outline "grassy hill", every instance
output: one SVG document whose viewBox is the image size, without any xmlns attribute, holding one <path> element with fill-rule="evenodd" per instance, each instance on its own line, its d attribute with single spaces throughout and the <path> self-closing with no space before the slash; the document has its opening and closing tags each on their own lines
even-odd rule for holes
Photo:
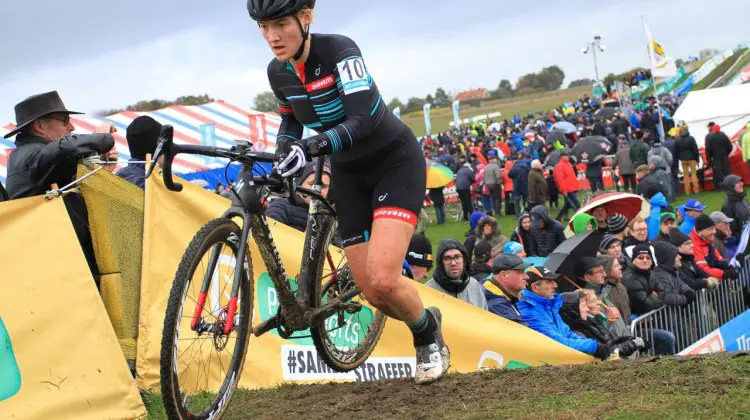
<svg viewBox="0 0 750 420">
<path fill-rule="evenodd" d="M 633 361 L 617 361 L 575 366 L 552 366 L 515 370 L 493 370 L 470 374 L 452 374 L 431 385 L 417 386 L 410 380 L 401 380 L 344 384 L 302 385 L 284 385 L 276 388 L 260 390 L 238 390 L 230 404 L 225 419 L 266 418 L 270 419 L 303 418 L 307 419 L 354 418 L 372 419 L 431 418 L 467 418 L 476 419 L 503 418 L 526 419 L 641 419 L 746 418 L 750 410 L 750 358 L 747 352 L 698 357 L 646 358 Z M 159 401 L 151 399 L 147 401 L 151 418 L 164 418 Z"/>
<path fill-rule="evenodd" d="M 521 114 L 546 112 L 558 106 L 564 102 L 572 101 L 585 94 L 592 95 L 592 88 L 588 86 L 541 93 L 485 102 L 485 106 L 481 108 L 461 106 L 460 113 L 462 119 L 469 118 L 474 116 L 496 112 L 501 112 L 507 118 L 517 113 Z M 450 106 L 430 110 L 432 133 L 448 130 L 448 123 L 454 119 Z M 402 119 L 414 132 L 418 136 L 425 135 L 424 113 L 420 111 L 401 115 Z"/>
</svg>

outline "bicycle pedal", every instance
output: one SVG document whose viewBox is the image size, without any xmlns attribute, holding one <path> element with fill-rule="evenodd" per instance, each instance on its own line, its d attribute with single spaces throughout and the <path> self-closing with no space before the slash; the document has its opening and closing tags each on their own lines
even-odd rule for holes
<svg viewBox="0 0 750 420">
<path fill-rule="evenodd" d="M 253 335 L 257 337 L 269 331 L 278 327 L 279 325 L 279 315 L 274 315 L 274 316 L 265 321 L 264 321 L 257 325 L 253 327 L 251 327 Z"/>
</svg>

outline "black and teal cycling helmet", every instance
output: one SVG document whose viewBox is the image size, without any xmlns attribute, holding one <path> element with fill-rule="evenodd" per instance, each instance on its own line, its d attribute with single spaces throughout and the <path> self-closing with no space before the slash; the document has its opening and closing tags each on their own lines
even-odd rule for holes
<svg viewBox="0 0 750 420">
<path fill-rule="evenodd" d="M 279 19 L 288 16 L 294 15 L 305 7 L 314 8 L 315 4 L 315 0 L 248 0 L 247 5 L 248 11 L 252 19 L 256 21 Z"/>
</svg>

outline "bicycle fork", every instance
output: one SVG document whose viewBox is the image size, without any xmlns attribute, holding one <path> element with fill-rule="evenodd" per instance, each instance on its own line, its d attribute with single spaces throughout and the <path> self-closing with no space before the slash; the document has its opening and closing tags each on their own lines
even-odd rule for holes
<svg viewBox="0 0 750 420">
<path fill-rule="evenodd" d="M 235 265 L 234 277 L 232 281 L 232 285 L 229 302 L 226 309 L 227 313 L 223 328 L 223 334 L 228 335 L 233 331 L 240 285 L 246 268 L 247 242 L 240 239 L 249 237 L 250 223 L 250 215 L 244 213 L 242 231 L 240 238 L 232 235 L 229 240 L 234 243 L 238 250 Z M 205 274 L 191 324 L 191 329 L 196 332 L 200 327 L 201 315 L 205 307 L 211 282 L 221 257 L 221 246 L 217 245 L 212 250 L 208 265 L 208 269 Z"/>
</svg>

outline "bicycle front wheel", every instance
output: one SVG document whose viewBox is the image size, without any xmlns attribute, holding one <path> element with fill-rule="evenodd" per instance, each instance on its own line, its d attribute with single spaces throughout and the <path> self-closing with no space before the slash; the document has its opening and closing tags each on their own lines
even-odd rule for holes
<svg viewBox="0 0 750 420">
<path fill-rule="evenodd" d="M 240 377 L 246 354 L 251 322 L 253 295 L 251 262 L 249 253 L 245 255 L 243 267 L 237 267 L 239 258 L 238 251 L 241 235 L 241 228 L 229 218 L 213 219 L 197 233 L 189 245 L 178 268 L 170 294 L 164 325 L 161 347 L 161 364 L 160 368 L 162 397 L 168 417 L 174 419 L 192 418 L 197 419 L 219 418 L 226 409 Z M 236 298 L 231 297 L 236 270 L 242 270 L 242 277 Z"/>
<path fill-rule="evenodd" d="M 364 304 L 365 300 L 362 294 L 358 294 L 349 301 L 350 306 L 335 313 L 323 321 L 311 325 L 310 332 L 319 355 L 334 371 L 345 372 L 355 369 L 365 362 L 374 349 L 384 328 L 386 317 L 383 313 Z M 316 276 L 310 295 L 310 307 L 317 308 L 322 306 L 332 299 L 352 290 L 358 290 L 344 252 L 334 248 L 329 250 L 332 237 L 336 229 L 332 228 L 327 237 L 324 249 L 328 250 L 318 256 Z"/>
</svg>

